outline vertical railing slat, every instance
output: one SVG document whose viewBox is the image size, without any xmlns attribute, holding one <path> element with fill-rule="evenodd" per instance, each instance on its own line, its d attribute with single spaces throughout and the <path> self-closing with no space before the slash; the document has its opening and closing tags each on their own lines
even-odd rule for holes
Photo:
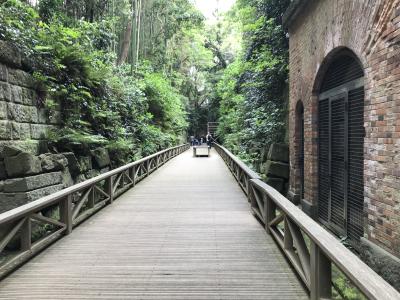
<svg viewBox="0 0 400 300">
<path fill-rule="evenodd" d="M 25 220 L 20 230 L 21 230 L 21 251 L 27 251 L 31 249 L 32 241 L 31 236 L 32 238 L 32 229 L 31 220 L 29 216 L 25 218 Z"/>
<path fill-rule="evenodd" d="M 324 254 L 315 242 L 311 242 L 311 269 L 310 288 L 311 300 L 327 299 L 331 299 L 332 295 L 332 284 L 331 286 L 332 278 L 332 274 L 331 263 L 329 259 Z"/>
<path fill-rule="evenodd" d="M 59 205 L 60 213 L 60 221 L 66 225 L 65 231 L 65 235 L 69 235 L 72 231 L 72 227 L 73 223 L 72 218 L 72 196 L 71 194 L 66 197 L 60 201 L 60 207 Z"/>
</svg>

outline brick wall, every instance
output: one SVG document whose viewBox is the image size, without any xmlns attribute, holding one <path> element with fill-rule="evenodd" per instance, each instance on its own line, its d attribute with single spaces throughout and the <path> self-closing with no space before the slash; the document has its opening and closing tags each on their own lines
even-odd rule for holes
<svg viewBox="0 0 400 300">
<path fill-rule="evenodd" d="M 5 145 L 17 146 L 34 154 L 38 154 L 41 140 L 45 140 L 49 129 L 60 123 L 60 108 L 50 111 L 43 108 L 39 108 L 38 102 L 39 98 L 37 93 L 32 75 L 27 72 L 29 62 L 16 49 L 6 42 L 0 41 L 0 149 Z"/>
<path fill-rule="evenodd" d="M 305 199 L 316 205 L 318 200 L 318 112 L 317 87 L 323 76 L 323 68 L 339 49 L 346 47 L 353 51 L 359 58 L 365 70 L 365 96 L 364 117 L 366 132 L 364 147 L 364 175 L 365 187 L 364 191 L 365 213 L 364 230 L 366 238 L 395 255 L 400 257 L 400 0 L 320 0 L 311 2 L 289 27 L 290 41 L 290 126 L 291 175 L 290 187 L 292 191 L 299 193 L 298 150 L 296 128 L 296 104 L 302 100 L 304 107 L 305 153 Z"/>
</svg>

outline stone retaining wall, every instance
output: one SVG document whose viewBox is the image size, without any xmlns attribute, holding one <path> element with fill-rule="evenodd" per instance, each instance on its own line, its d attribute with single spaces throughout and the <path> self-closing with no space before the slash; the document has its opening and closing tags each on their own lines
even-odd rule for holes
<svg viewBox="0 0 400 300">
<path fill-rule="evenodd" d="M 272 144 L 266 152 L 263 159 L 264 161 L 261 167 L 261 172 L 265 177 L 264 181 L 268 184 L 273 187 L 281 193 L 286 196 L 288 189 L 289 177 L 290 173 L 289 162 L 289 150 L 288 145 L 284 144 Z"/>
<path fill-rule="evenodd" d="M 51 153 L 36 155 L 23 151 L 17 147 L 9 146 L 4 146 L 0 151 L 0 159 L 3 159 L 0 175 L 0 213 L 12 209 L 56 192 L 72 185 L 93 177 L 110 170 L 111 163 L 107 149 L 99 148 L 94 150 L 84 156 L 77 156 L 71 152 L 55 154 Z"/>
<path fill-rule="evenodd" d="M 60 106 L 57 104 L 55 109 L 51 111 L 41 107 L 38 94 L 33 77 L 29 72 L 30 69 L 28 60 L 20 54 L 18 50 L 9 44 L 0 40 L 0 149 L 6 145 L 17 146 L 33 154 L 38 154 L 40 149 L 41 141 L 45 140 L 47 136 L 48 130 L 60 124 L 61 120 Z"/>
</svg>

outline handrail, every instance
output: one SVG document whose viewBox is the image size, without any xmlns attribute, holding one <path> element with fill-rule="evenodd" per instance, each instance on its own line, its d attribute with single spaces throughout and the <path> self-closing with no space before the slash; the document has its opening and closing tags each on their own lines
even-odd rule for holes
<svg viewBox="0 0 400 300">
<path fill-rule="evenodd" d="M 97 183 L 102 181 L 110 177 L 125 171 L 139 165 L 163 154 L 185 146 L 189 147 L 189 144 L 185 144 L 169 148 L 156 153 L 136 161 L 112 170 L 72 186 L 55 193 L 48 196 L 43 197 L 37 200 L 16 208 L 0 214 L 0 226 L 5 223 L 8 222 L 15 217 L 22 215 L 26 212 L 28 212 L 32 209 L 38 209 L 73 193 L 83 189 Z"/>
<path fill-rule="evenodd" d="M 225 161 L 231 171 L 242 187 L 247 187 L 244 191 L 248 197 L 253 213 L 263 223 L 268 234 L 272 235 L 274 239 L 288 259 L 309 291 L 312 299 L 330 299 L 332 295 L 332 263 L 336 265 L 368 299 L 386 300 L 400 299 L 400 294 L 388 283 L 342 244 L 332 235 L 276 190 L 262 181 L 258 175 L 251 177 L 248 167 L 238 170 L 244 164 L 224 147 L 215 144 L 217 151 Z M 242 173 L 247 176 L 237 175 Z"/>
<path fill-rule="evenodd" d="M 61 236 L 70 234 L 74 227 L 94 214 L 106 205 L 110 204 L 119 196 L 149 175 L 172 158 L 189 149 L 189 143 L 169 148 L 100 175 L 45 197 L 0 214 L 0 254 L 5 251 L 6 247 L 19 236 L 20 244 L 19 252 L 8 256 L 0 266 L 0 278 L 2 278 Z M 32 223 L 38 223 L 42 225 L 50 225 L 54 231 L 36 241 L 32 237 Z M 46 215 L 46 211 L 53 211 L 53 216 Z"/>
<path fill-rule="evenodd" d="M 247 166 L 239 159 L 231 153 L 231 152 L 221 145 L 217 143 L 212 143 L 219 154 L 224 160 L 229 167 L 232 173 L 242 188 L 246 195 L 249 195 L 250 191 L 250 179 L 261 179 L 261 177 Z"/>
</svg>

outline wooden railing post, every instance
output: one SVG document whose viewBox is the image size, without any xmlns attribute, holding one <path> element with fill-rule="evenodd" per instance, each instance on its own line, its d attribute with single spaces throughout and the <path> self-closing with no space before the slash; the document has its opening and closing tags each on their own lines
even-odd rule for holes
<svg viewBox="0 0 400 300">
<path fill-rule="evenodd" d="M 245 183 L 246 187 L 246 192 L 245 192 L 247 196 L 249 195 L 250 191 L 250 184 L 251 184 L 250 182 L 251 178 L 246 175 L 248 174 L 244 174 Z M 250 200 L 248 197 L 248 201 L 250 204 Z"/>
<path fill-rule="evenodd" d="M 91 190 L 88 196 L 88 206 L 89 208 L 93 208 L 95 204 L 95 187 L 93 186 L 92 185 Z"/>
<path fill-rule="evenodd" d="M 111 176 L 107 178 L 106 183 L 106 192 L 109 196 L 110 205 L 114 200 L 114 193 L 113 180 L 113 176 Z M 133 180 L 134 182 L 134 179 Z"/>
<path fill-rule="evenodd" d="M 290 229 L 289 225 L 289 221 L 287 217 L 285 215 L 284 224 L 284 249 L 288 250 L 292 250 L 293 248 L 293 238 Z"/>
<path fill-rule="evenodd" d="M 332 295 L 332 285 L 331 287 L 332 277 L 331 262 L 324 254 L 316 243 L 311 242 L 311 273 L 310 292 L 311 300 L 327 299 L 331 299 Z"/>
<path fill-rule="evenodd" d="M 32 232 L 31 227 L 31 221 L 29 216 L 25 219 L 24 223 L 21 228 L 21 251 L 27 251 L 31 249 L 31 242 L 32 244 L 31 236 Z"/>
<path fill-rule="evenodd" d="M 136 184 L 136 168 L 134 165 L 130 170 L 130 177 L 132 180 L 132 186 L 133 188 Z"/>
<path fill-rule="evenodd" d="M 272 199 L 267 195 L 264 196 L 265 201 L 264 203 L 265 229 L 268 234 L 271 234 L 269 225 L 271 221 L 275 219 L 276 215 L 276 206 Z"/>
<path fill-rule="evenodd" d="M 68 195 L 68 196 L 61 200 L 59 210 L 60 208 L 60 221 L 66 225 L 65 234 L 65 235 L 69 235 L 72 231 L 72 223 L 73 225 L 72 216 L 72 195 Z"/>
<path fill-rule="evenodd" d="M 150 175 L 150 160 L 147 160 L 146 163 L 146 177 Z"/>
<path fill-rule="evenodd" d="M 250 202 L 250 206 L 253 208 L 257 207 L 257 204 L 254 193 L 255 193 L 254 188 L 252 182 L 250 182 L 249 185 L 249 192 L 247 196 L 248 196 L 248 202 Z"/>
</svg>

